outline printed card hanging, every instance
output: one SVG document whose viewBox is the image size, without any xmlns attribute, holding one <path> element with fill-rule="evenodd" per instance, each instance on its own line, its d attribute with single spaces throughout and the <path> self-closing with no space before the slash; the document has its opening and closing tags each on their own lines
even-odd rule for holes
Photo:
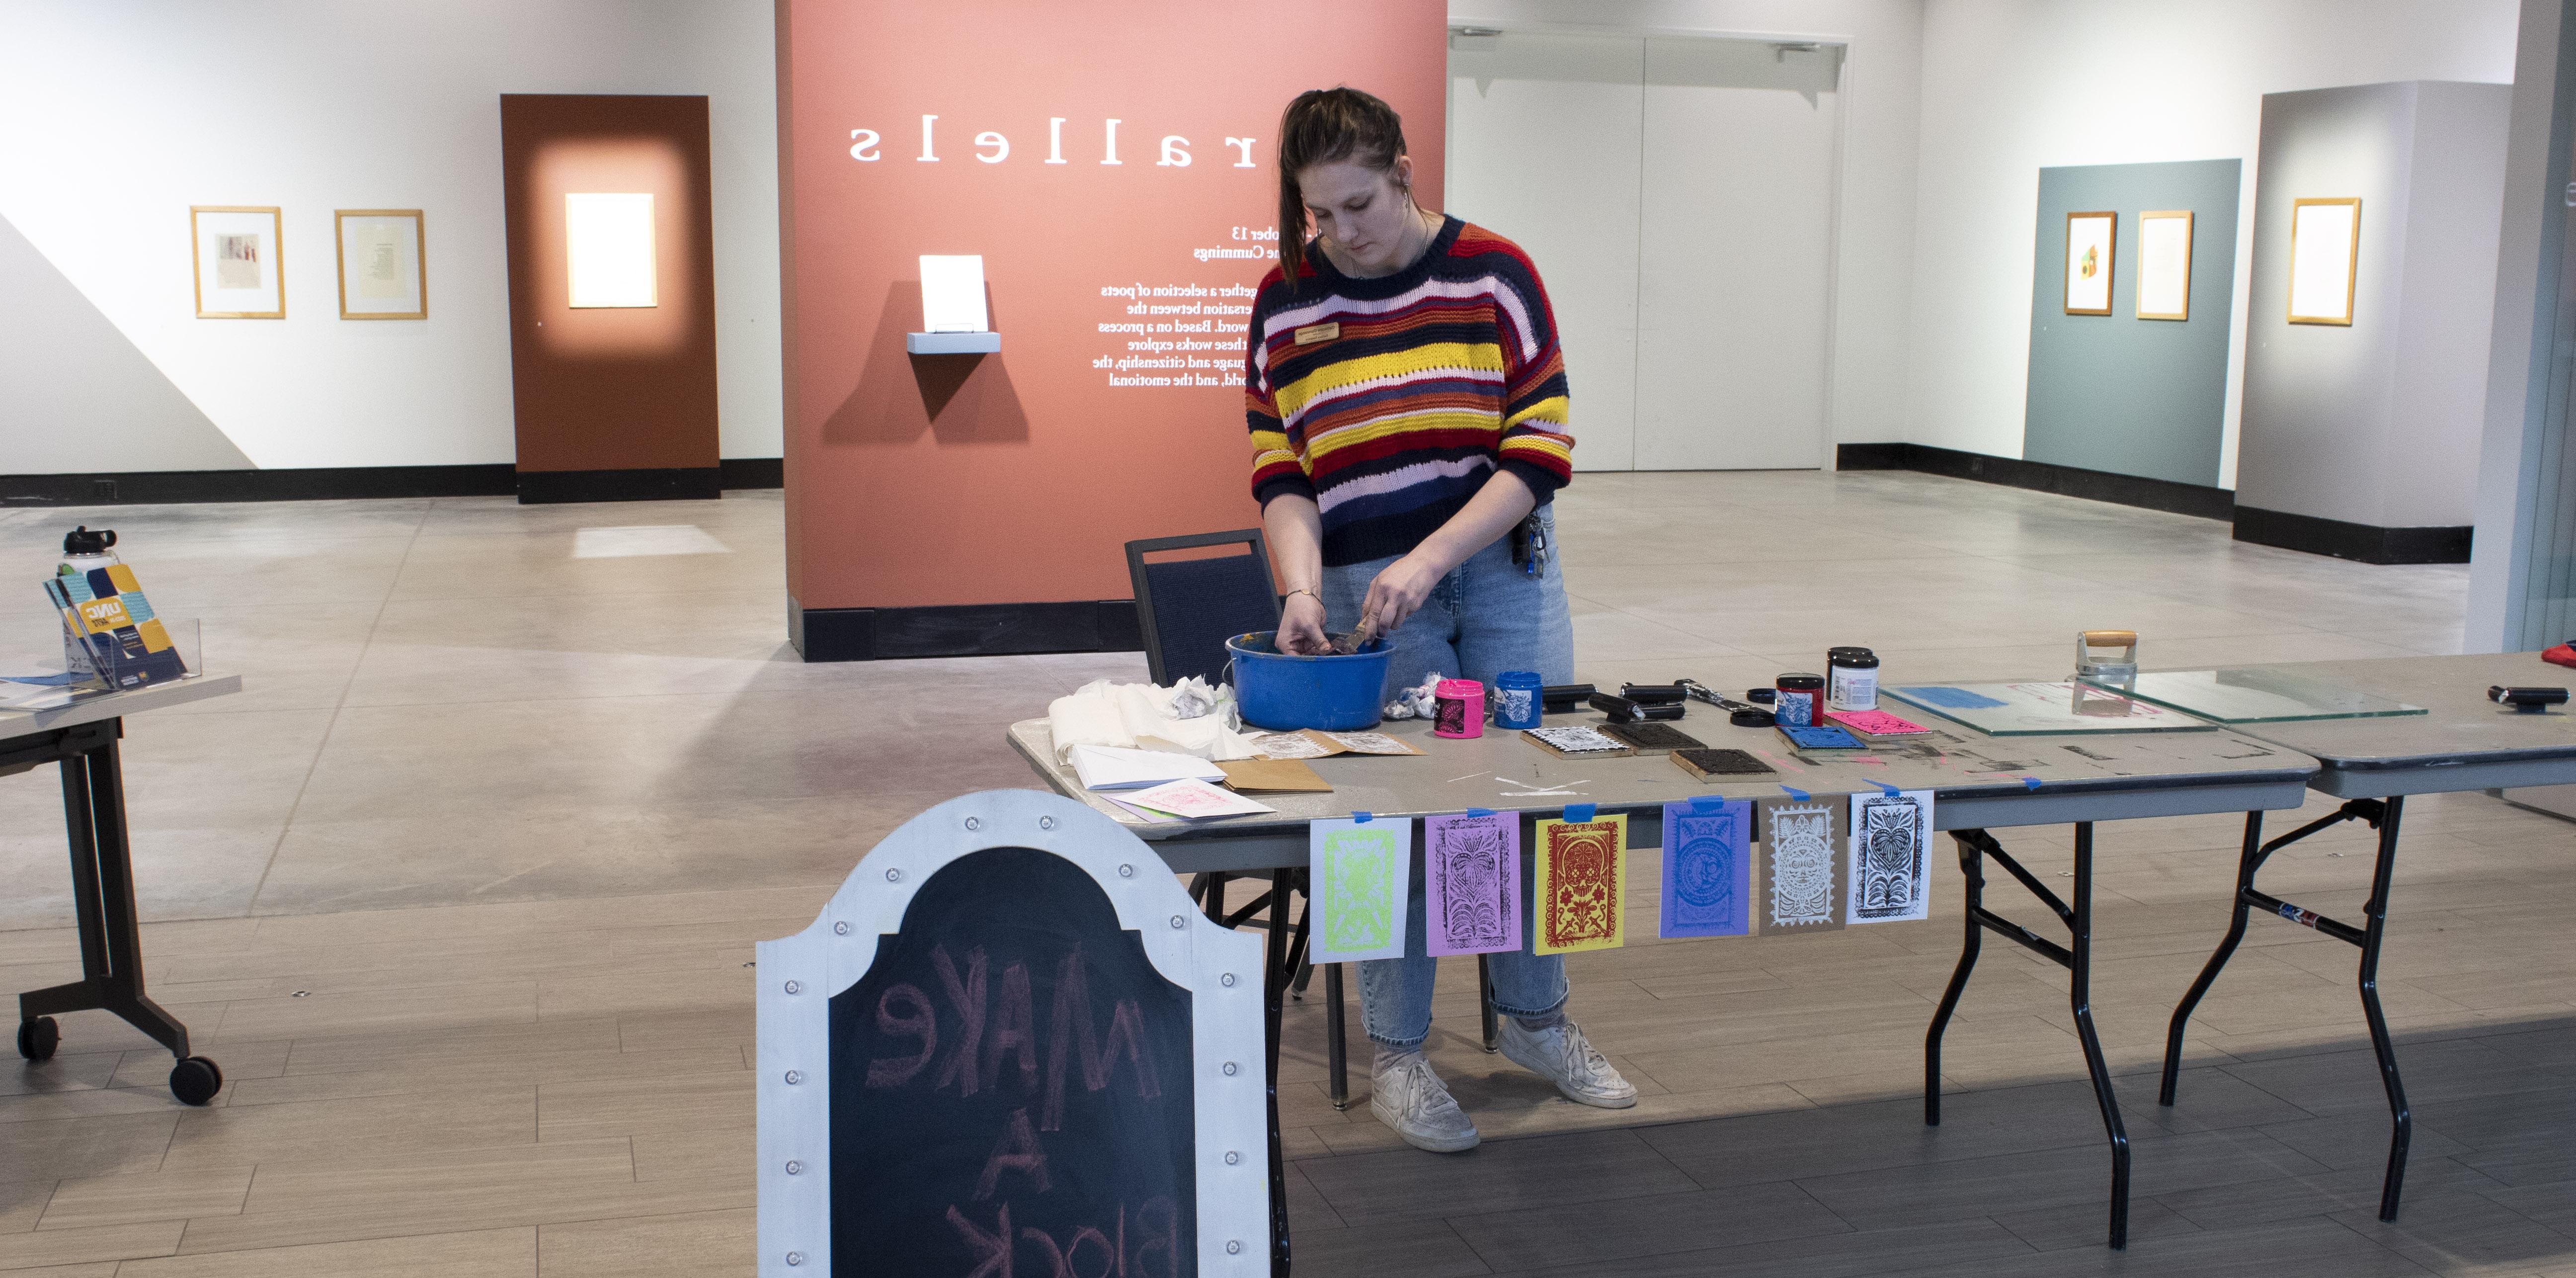
<svg viewBox="0 0 2576 1278">
<path fill-rule="evenodd" d="M 1701 799 L 1665 805 L 1663 815 L 1663 865 L 1658 936 L 1666 938 L 1748 935 L 1753 887 L 1751 848 L 1752 803 L 1748 800 Z"/>
<path fill-rule="evenodd" d="M 1424 821 L 1426 894 L 1425 919 L 1427 953 L 1436 956 L 1518 951 L 1522 943 L 1519 816 L 1509 813 L 1483 813 L 1474 815 L 1426 817 Z"/>
<path fill-rule="evenodd" d="M 1756 929 L 1761 933 L 1831 931 L 1843 927 L 1843 898 L 1838 850 L 1847 800 L 1839 795 L 1762 800 L 1760 818 L 1762 845 L 1757 856 Z"/>
<path fill-rule="evenodd" d="M 1850 888 L 1846 921 L 1852 925 L 1928 918 L 1929 861 L 1928 850 L 1933 821 L 1933 791 L 1926 790 L 1852 796 L 1850 804 L 1848 881 Z"/>
<path fill-rule="evenodd" d="M 1311 961 L 1325 963 L 1401 957 L 1405 950 L 1406 896 L 1411 820 L 1374 820 L 1328 819 L 1310 823 L 1310 908 L 1314 918 Z"/>
<path fill-rule="evenodd" d="M 1542 820 L 1537 823 L 1535 952 L 1543 954 L 1614 948 L 1624 945 L 1627 818 L 1622 814 L 1590 820 Z"/>
</svg>

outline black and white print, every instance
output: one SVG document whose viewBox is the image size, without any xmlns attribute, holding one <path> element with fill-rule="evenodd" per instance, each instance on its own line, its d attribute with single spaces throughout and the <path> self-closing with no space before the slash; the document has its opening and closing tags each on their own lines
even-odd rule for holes
<svg viewBox="0 0 2576 1278">
<path fill-rule="evenodd" d="M 1933 793 L 1927 790 L 1854 797 L 1851 802 L 1847 920 L 1851 925 L 1928 918 L 1929 838 L 1932 823 Z"/>
</svg>

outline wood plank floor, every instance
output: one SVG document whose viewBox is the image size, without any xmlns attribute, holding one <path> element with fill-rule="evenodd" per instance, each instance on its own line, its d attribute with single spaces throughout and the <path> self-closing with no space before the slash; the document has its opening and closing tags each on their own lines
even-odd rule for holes
<svg viewBox="0 0 2576 1278">
<path fill-rule="evenodd" d="M 2576 939 L 2563 922 L 2576 897 L 2576 828 L 2475 796 L 2415 802 L 2384 984 L 2418 1118 L 2405 1217 L 2393 1226 L 2373 1218 L 2387 1121 L 2351 987 L 2351 948 L 2262 919 L 2196 1020 L 2180 1105 L 2161 1110 L 2152 1096 L 2165 1013 L 2221 929 L 2234 821 L 2150 821 L 2103 829 L 2098 1012 L 2136 1150 L 2135 1242 L 2123 1257 L 2101 1247 L 2107 1162 L 2056 969 L 1992 944 L 1949 1038 L 1944 1125 L 1920 1123 L 1920 1035 L 1958 947 L 1957 875 L 1940 877 L 1932 921 L 1816 936 L 1653 942 L 1573 958 L 1576 1015 L 1645 1093 L 1634 1111 L 1574 1106 L 1476 1044 L 1471 964 L 1444 965 L 1432 1055 L 1488 1137 L 1483 1149 L 1446 1158 L 1405 1148 L 1367 1114 L 1364 1068 L 1346 1113 L 1327 1102 L 1320 989 L 1288 1012 L 1282 1108 L 1300 1274 L 2576 1274 Z M 829 892 L 818 887 L 167 923 L 146 930 L 156 996 L 190 1022 L 229 1080 L 216 1106 L 189 1111 L 161 1091 L 169 1057 L 102 1014 L 67 1017 L 64 1052 L 49 1064 L 0 1068 L 0 1270 L 69 1275 L 708 1275 L 752 1272 L 751 944 L 804 926 Z M 2358 904 L 2367 874 L 2366 832 L 2345 829 L 2282 853 L 2266 882 L 2332 909 Z M 72 974 L 67 932 L 0 932 L 0 987 L 31 988 Z M 2062 827 L 2008 836 L 2042 876 L 2064 863 Z M 1653 900 L 1632 901 L 1631 935 L 1651 935 Z"/>
<path fill-rule="evenodd" d="M 780 644 L 775 494 L 638 509 L 444 501 L 0 512 L 0 551 L 42 558 L 72 521 L 115 527 L 165 613 L 205 617 L 208 644 L 254 691 L 134 724 L 128 752 L 152 994 L 188 1021 L 229 1081 L 214 1107 L 186 1110 L 163 1089 L 169 1057 L 110 1017 L 65 1017 L 63 1054 L 34 1068 L 0 1057 L 0 1275 L 235 1276 L 738 1275 L 752 1272 L 752 944 L 802 928 L 865 849 L 901 819 L 961 790 L 1027 783 L 999 728 L 1088 678 L 1141 674 L 1135 654 L 804 667 Z M 2223 929 L 2239 824 L 2230 818 L 2138 822 L 2101 829 L 2095 1002 L 2136 1148 L 2135 1242 L 2124 1256 L 2101 1247 L 2107 1162 L 2057 969 L 1993 943 L 1948 1040 L 1944 1126 L 1920 1123 L 1921 1034 L 1959 946 L 1958 875 L 1937 873 L 1933 919 L 1826 935 L 1656 943 L 1573 957 L 1575 1014 L 1645 1093 L 1630 1112 L 1584 1110 L 1476 1046 L 1470 964 L 1445 965 L 1431 1050 L 1488 1141 L 1456 1158 L 1405 1149 L 1367 1114 L 1364 1070 L 1348 1112 L 1326 1100 L 1321 991 L 1288 1013 L 1282 1106 L 1300 1275 L 2437 1274 L 2576 1274 L 2576 828 L 2474 795 L 2413 802 L 2383 978 L 2419 1120 L 2404 1220 L 2374 1220 L 2387 1122 L 2352 989 L 2352 949 L 2265 919 L 2197 1017 L 2181 1104 L 2160 1110 L 2152 1089 L 2166 1013 Z M 1585 475 L 1559 502 L 1584 677 L 1752 683 L 1840 642 L 1872 642 L 1907 677 L 1985 679 L 2059 670 L 2080 626 L 2139 625 L 2158 665 L 2457 650 L 2464 569 L 2376 568 L 2232 543 L 2223 524 L 1911 475 Z M 0 778 L 0 987 L 33 989 L 75 974 L 53 777 Z M 2277 856 L 2267 888 L 2349 918 L 2366 892 L 2368 834 L 2346 827 Z M 637 524 L 697 526 L 724 554 L 595 555 Z M 1776 582 L 1883 574 L 1873 606 L 1780 606 Z M 2003 834 L 2043 880 L 2065 868 L 2064 828 Z M 2001 876 L 1989 899 L 2012 917 L 2046 917 Z M 1638 896 L 1630 933 L 1650 937 L 1652 898 Z"/>
</svg>

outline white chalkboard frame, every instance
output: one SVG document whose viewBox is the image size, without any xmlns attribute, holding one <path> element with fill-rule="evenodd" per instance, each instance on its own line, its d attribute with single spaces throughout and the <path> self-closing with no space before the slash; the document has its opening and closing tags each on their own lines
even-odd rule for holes
<svg viewBox="0 0 2576 1278">
<path fill-rule="evenodd" d="M 1110 818 L 1070 799 L 1036 790 L 979 792 L 937 805 L 902 825 L 866 855 L 810 927 L 795 935 L 757 945 L 757 1103 L 758 1273 L 764 1278 L 807 1278 L 832 1271 L 829 999 L 860 981 L 874 962 L 880 936 L 896 933 L 915 892 L 940 869 L 971 852 L 1022 846 L 1051 853 L 1082 867 L 1110 900 L 1122 927 L 1138 933 L 1147 957 L 1163 978 L 1192 992 L 1198 1271 L 1217 1276 L 1265 1274 L 1270 1252 L 1263 950 L 1260 938 L 1207 920 L 1157 854 Z"/>
</svg>

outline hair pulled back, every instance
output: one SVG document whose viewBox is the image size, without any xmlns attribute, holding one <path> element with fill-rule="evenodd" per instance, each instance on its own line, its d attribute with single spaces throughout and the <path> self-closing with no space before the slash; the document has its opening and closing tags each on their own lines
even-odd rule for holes
<svg viewBox="0 0 2576 1278">
<path fill-rule="evenodd" d="M 1296 174 L 1312 165 L 1349 161 L 1380 172 L 1390 171 L 1407 150 L 1399 114 L 1383 100 L 1358 89 L 1340 87 L 1302 92 L 1284 110 L 1280 126 L 1278 156 L 1280 256 L 1286 283 L 1293 293 L 1304 265 L 1307 216 Z"/>
</svg>

